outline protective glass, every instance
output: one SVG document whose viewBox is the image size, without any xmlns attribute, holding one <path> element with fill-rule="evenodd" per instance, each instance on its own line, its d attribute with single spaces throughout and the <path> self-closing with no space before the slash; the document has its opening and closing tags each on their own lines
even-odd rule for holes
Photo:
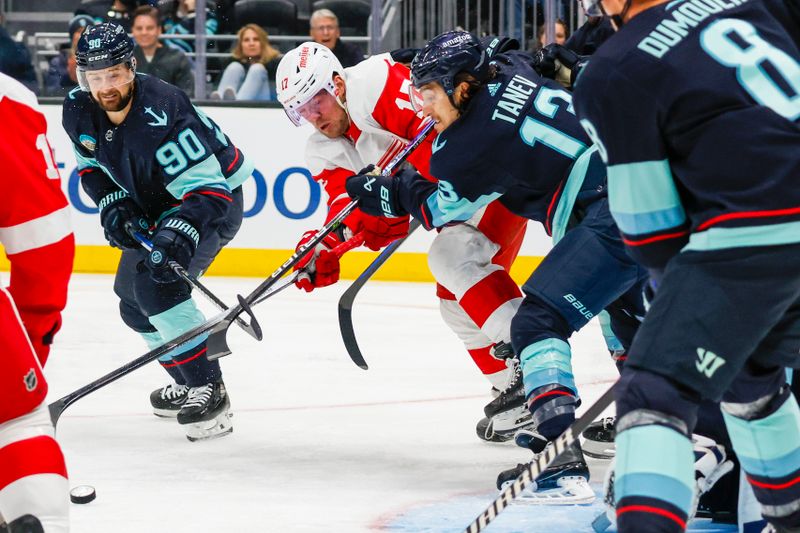
<svg viewBox="0 0 800 533">
<path fill-rule="evenodd" d="M 587 16 L 597 16 L 599 17 L 606 16 L 602 7 L 601 0 L 581 0 L 581 4 Z"/>
<path fill-rule="evenodd" d="M 409 97 L 414 111 L 419 113 L 423 111 L 424 106 L 432 106 L 442 99 L 447 99 L 447 95 L 443 89 L 437 83 L 433 83 L 427 85 L 420 89 L 410 86 L 409 91 Z"/>
<path fill-rule="evenodd" d="M 303 119 L 307 121 L 312 122 L 321 115 L 321 113 L 331 105 L 331 98 L 335 99 L 335 96 L 329 92 L 327 88 L 323 88 L 305 103 L 297 107 L 294 111 Z"/>
<path fill-rule="evenodd" d="M 408 89 L 409 98 L 411 105 L 413 109 L 416 113 L 420 113 L 422 111 L 423 103 L 423 97 L 419 89 L 418 89 L 411 84 L 409 84 Z"/>
<path fill-rule="evenodd" d="M 82 90 L 89 92 L 100 92 L 114 88 L 120 87 L 133 81 L 136 72 L 126 64 L 119 64 L 105 69 L 95 70 L 86 70 L 82 68 L 77 68 L 77 75 L 79 84 Z"/>
</svg>

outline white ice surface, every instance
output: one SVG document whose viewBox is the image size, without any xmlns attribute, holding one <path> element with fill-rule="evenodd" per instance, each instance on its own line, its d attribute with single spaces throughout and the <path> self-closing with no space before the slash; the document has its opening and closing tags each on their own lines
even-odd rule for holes
<svg viewBox="0 0 800 533">
<path fill-rule="evenodd" d="M 73 532 L 265 532 L 460 531 L 495 497 L 494 481 L 498 472 L 530 458 L 530 453 L 510 445 L 489 445 L 476 438 L 474 427 L 490 397 L 488 385 L 455 337 L 440 320 L 433 285 L 372 282 L 366 285 L 353 308 L 356 333 L 370 369 L 364 372 L 350 361 L 341 342 L 336 313 L 338 298 L 348 285 L 344 283 L 309 294 L 291 288 L 255 308 L 266 338 L 259 344 L 233 326 L 228 337 L 234 354 L 222 360 L 224 378 L 232 400 L 234 434 L 214 441 L 190 443 L 176 422 L 153 417 L 148 400 L 149 392 L 167 382 L 167 375 L 155 362 L 79 401 L 65 412 L 58 425 L 58 438 L 66 454 L 71 486 L 86 484 L 96 487 L 97 499 L 88 505 L 71 505 Z M 74 275 L 63 326 L 46 368 L 52 401 L 146 352 L 145 344 L 119 318 L 111 276 Z M 590 522 L 601 506 L 551 508 L 512 506 L 487 531 L 566 532 L 591 531 Z M 599 326 L 593 321 L 573 338 L 574 370 L 586 408 L 611 382 L 617 373 L 605 350 Z M 234 302 L 236 293 L 246 294 L 258 284 L 258 279 L 205 278 L 204 282 L 226 302 Z M 603 466 L 593 462 L 593 486 L 600 490 Z M 210 317 L 213 307 L 199 301 Z"/>
</svg>

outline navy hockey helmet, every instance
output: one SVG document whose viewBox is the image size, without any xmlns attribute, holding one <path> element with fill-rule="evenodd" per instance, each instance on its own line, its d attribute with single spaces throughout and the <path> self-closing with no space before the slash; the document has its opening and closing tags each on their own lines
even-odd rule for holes
<svg viewBox="0 0 800 533">
<path fill-rule="evenodd" d="M 107 22 L 101 24 L 90 26 L 83 32 L 76 46 L 76 57 L 78 81 L 84 91 L 96 90 L 128 83 L 134 79 L 136 62 L 133 56 L 134 43 L 122 26 L 114 22 Z M 124 63 L 128 68 L 127 72 L 121 73 L 116 72 L 114 76 L 102 76 L 100 72 L 87 76 L 88 72 L 100 71 L 114 67 Z"/>
<path fill-rule="evenodd" d="M 464 72 L 471 75 L 479 82 L 485 81 L 489 76 L 489 58 L 484 48 L 478 38 L 468 32 L 456 30 L 443 33 L 431 40 L 415 57 L 411 64 L 411 80 L 414 86 L 418 88 L 429 83 L 436 82 L 440 84 L 448 96 L 452 96 L 455 89 L 455 78 L 457 74 Z"/>
</svg>

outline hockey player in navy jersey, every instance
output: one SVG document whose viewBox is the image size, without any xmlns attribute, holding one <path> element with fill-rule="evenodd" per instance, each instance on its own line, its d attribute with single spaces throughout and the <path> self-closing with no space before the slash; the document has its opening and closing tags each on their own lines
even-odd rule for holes
<svg viewBox="0 0 800 533">
<path fill-rule="evenodd" d="M 205 321 L 192 299 L 190 286 L 176 275 L 167 264 L 174 260 L 195 277 L 203 273 L 223 246 L 232 239 L 241 224 L 243 210 L 241 184 L 251 175 L 253 165 L 209 117 L 193 106 L 182 91 L 154 77 L 137 75 L 132 42 L 121 26 L 112 22 L 90 27 L 79 39 L 76 56 L 80 86 L 70 92 L 64 102 L 63 124 L 72 141 L 84 190 L 98 204 L 102 227 L 110 244 L 123 250 L 114 285 L 124 323 L 142 335 L 152 349 Z M 176 382 L 153 392 L 150 399 L 156 415 L 177 417 L 178 423 L 184 425 L 191 441 L 230 433 L 229 401 L 218 362 L 206 360 L 206 337 L 200 337 L 163 356 L 159 362 Z M 152 240 L 152 251 L 148 253 L 132 236 L 132 228 Z"/>
<path fill-rule="evenodd" d="M 574 420 L 579 398 L 572 371 L 569 337 L 604 309 L 611 315 L 611 329 L 622 342 L 618 356 L 623 354 L 644 312 L 641 291 L 647 274 L 626 253 L 607 206 L 605 166 L 574 114 L 570 94 L 554 81 L 542 78 L 531 68 L 531 57 L 515 50 L 490 57 L 475 37 L 461 30 L 437 36 L 417 55 L 412 64 L 412 80 L 419 93 L 423 113 L 437 122 L 430 172 L 438 179 L 438 186 L 408 170 L 391 179 L 364 172 L 347 180 L 347 193 L 361 200 L 361 209 L 370 214 L 395 217 L 409 212 L 430 229 L 465 221 L 478 209 L 495 198 L 514 213 L 542 223 L 556 244 L 524 285 L 524 299 L 511 324 L 512 345 L 521 363 L 526 400 L 538 430 L 529 443 L 533 452 L 539 452 Z M 556 489 L 567 503 L 594 498 L 589 485 L 559 487 L 559 479 L 575 476 L 588 477 L 588 469 L 578 446 L 538 479 L 538 489 Z M 498 485 L 517 476 L 519 467 L 500 474 Z"/>
<path fill-rule="evenodd" d="M 631 254 L 652 271 L 659 289 L 631 347 L 617 392 L 617 463 L 614 491 L 619 532 L 677 532 L 685 530 L 693 502 L 692 434 L 701 400 L 720 401 L 727 430 L 771 532 L 800 532 L 800 409 L 786 382 L 785 367 L 800 367 L 800 49 L 800 26 L 789 10 L 797 1 L 755 0 L 583 0 L 590 13 L 613 15 L 620 31 L 601 47 L 577 79 L 575 109 L 608 166 L 609 206 Z"/>
</svg>

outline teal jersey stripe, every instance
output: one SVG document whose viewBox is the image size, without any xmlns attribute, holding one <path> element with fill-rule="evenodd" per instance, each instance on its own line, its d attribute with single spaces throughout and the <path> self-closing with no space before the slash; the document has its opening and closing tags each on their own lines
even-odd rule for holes
<svg viewBox="0 0 800 533">
<path fill-rule="evenodd" d="M 671 480 L 670 485 L 661 493 L 661 488 L 656 489 L 661 495 L 655 496 L 669 502 L 670 497 L 675 498 L 674 503 L 685 502 L 680 508 L 687 510 L 695 487 L 694 472 L 694 457 L 692 443 L 687 437 L 668 427 L 656 425 L 646 425 L 631 428 L 618 434 L 616 438 L 617 449 L 616 460 L 616 480 L 623 480 L 629 476 L 642 476 L 630 479 L 632 484 L 627 490 L 642 490 L 639 484 L 642 480 L 647 479 L 644 475 L 651 475 Z M 686 493 L 690 496 L 687 502 Z M 615 493 L 615 497 L 621 497 Z"/>
<path fill-rule="evenodd" d="M 88 168 L 97 168 L 101 170 L 123 191 L 128 192 L 125 188 L 120 185 L 114 178 L 110 170 L 100 163 L 94 158 L 88 158 L 82 155 L 73 144 L 73 151 L 76 158 L 78 170 L 82 170 Z"/>
<path fill-rule="evenodd" d="M 554 214 L 552 224 L 552 239 L 554 244 L 558 243 L 565 234 L 568 222 L 573 209 L 576 198 L 583 185 L 584 181 L 591 157 L 597 150 L 597 146 L 594 146 L 584 151 L 573 164 Z"/>
<path fill-rule="evenodd" d="M 244 158 L 242 163 L 237 171 L 227 178 L 227 183 L 231 190 L 234 190 L 245 182 L 252 174 L 255 168 L 254 162 L 250 159 L 246 157 L 242 151 L 239 151 L 240 155 Z"/>
<path fill-rule="evenodd" d="M 770 477 L 780 477 L 790 474 L 800 466 L 800 410 L 794 397 L 789 397 L 785 403 L 775 412 L 766 418 L 748 421 L 728 414 L 723 409 L 723 416 L 733 444 L 746 471 L 759 475 Z"/>
<path fill-rule="evenodd" d="M 502 195 L 499 193 L 493 193 L 486 195 L 482 195 L 474 201 L 459 197 L 452 189 L 448 190 L 442 190 L 442 181 L 440 181 L 438 191 L 427 198 L 427 203 L 431 216 L 431 222 L 434 227 L 441 227 L 449 223 L 469 220 L 477 211 Z"/>
<path fill-rule="evenodd" d="M 685 222 L 686 216 L 667 160 L 661 160 L 608 166 L 609 207 L 620 230 L 629 235 L 640 235 L 677 227 Z"/>
<path fill-rule="evenodd" d="M 227 183 L 222 172 L 220 165 L 214 154 L 213 154 L 184 171 L 169 183 L 166 188 L 175 198 L 182 199 L 185 195 L 193 190 L 203 187 L 215 187 L 230 192 L 230 188 Z"/>
<path fill-rule="evenodd" d="M 551 338 L 533 343 L 522 350 L 520 357 L 526 396 L 531 394 L 533 390 L 544 385 L 557 383 L 570 388 L 577 395 L 577 390 L 574 380 L 571 363 L 571 350 L 569 344 L 560 339 Z"/>
<path fill-rule="evenodd" d="M 682 482 L 668 475 L 649 473 L 631 473 L 624 475 L 616 474 L 614 485 L 614 497 L 617 502 L 626 497 L 635 496 L 653 498 L 665 501 L 687 512 L 691 507 L 693 495 L 692 490 Z"/>
<path fill-rule="evenodd" d="M 800 221 L 768 225 L 731 228 L 714 228 L 691 234 L 688 243 L 682 251 L 706 251 L 733 248 L 760 246 L 773 246 L 800 243 Z"/>
</svg>

